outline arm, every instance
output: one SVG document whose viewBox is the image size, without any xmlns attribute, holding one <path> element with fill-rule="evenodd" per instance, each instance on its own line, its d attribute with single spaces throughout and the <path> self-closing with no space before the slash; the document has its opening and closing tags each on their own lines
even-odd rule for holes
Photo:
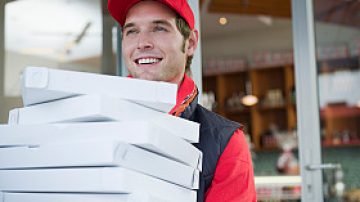
<svg viewBox="0 0 360 202">
<path fill-rule="evenodd" d="M 210 186 L 206 193 L 205 201 L 208 202 L 256 202 L 256 192 L 254 182 L 254 177 L 253 170 L 252 161 L 249 149 L 244 135 L 242 131 L 239 129 L 234 132 L 234 133 L 220 158 L 219 158 L 215 172 L 214 177 Z"/>
</svg>

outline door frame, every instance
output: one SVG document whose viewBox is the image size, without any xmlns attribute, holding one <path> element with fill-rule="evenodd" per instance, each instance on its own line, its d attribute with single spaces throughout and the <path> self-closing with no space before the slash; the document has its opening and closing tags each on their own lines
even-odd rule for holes
<svg viewBox="0 0 360 202">
<path fill-rule="evenodd" d="M 302 201 L 313 202 L 319 202 L 324 201 L 323 194 L 323 190 L 322 169 L 309 169 L 322 163 L 321 158 L 320 124 L 319 113 L 319 105 L 316 61 L 315 40 L 313 8 L 313 0 L 292 0 L 292 17 L 295 73 L 296 87 L 296 98 L 298 131 L 300 167 L 302 181 L 301 190 L 301 195 Z"/>
</svg>

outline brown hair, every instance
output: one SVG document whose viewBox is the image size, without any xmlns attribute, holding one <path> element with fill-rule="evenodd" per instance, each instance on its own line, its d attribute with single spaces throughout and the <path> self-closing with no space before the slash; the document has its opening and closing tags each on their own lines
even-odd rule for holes
<svg viewBox="0 0 360 202">
<path fill-rule="evenodd" d="M 186 22 L 181 16 L 177 15 L 176 20 L 176 25 L 181 34 L 183 35 L 184 39 L 181 51 L 185 52 L 185 41 L 189 38 L 191 31 L 190 27 L 189 26 Z M 187 57 L 185 69 L 185 73 L 191 76 L 191 71 L 190 67 L 192 62 L 193 56 L 193 55 Z"/>
</svg>

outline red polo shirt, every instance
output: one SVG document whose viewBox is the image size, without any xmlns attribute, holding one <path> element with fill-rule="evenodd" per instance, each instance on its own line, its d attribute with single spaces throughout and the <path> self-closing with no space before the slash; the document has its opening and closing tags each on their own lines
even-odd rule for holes
<svg viewBox="0 0 360 202">
<path fill-rule="evenodd" d="M 234 132 L 234 133 L 224 151 L 218 161 L 212 182 L 206 193 L 205 202 L 256 202 L 256 195 L 252 162 L 250 152 L 243 131 L 239 129 Z M 185 75 L 184 79 L 178 90 L 177 100 L 177 104 L 170 113 L 172 113 L 183 101 L 187 97 L 192 93 L 195 87 L 194 81 L 192 79 Z"/>
</svg>

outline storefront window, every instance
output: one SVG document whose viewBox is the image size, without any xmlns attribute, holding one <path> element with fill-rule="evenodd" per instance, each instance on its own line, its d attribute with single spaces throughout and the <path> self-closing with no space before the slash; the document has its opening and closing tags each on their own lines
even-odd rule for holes
<svg viewBox="0 0 360 202">
<path fill-rule="evenodd" d="M 257 191 L 259 201 L 296 200 L 300 199 L 300 169 L 297 149 L 295 87 L 293 57 L 291 8 L 290 1 L 284 1 L 281 6 L 276 6 L 272 1 L 263 1 L 256 3 L 249 1 L 245 3 L 225 1 L 211 1 L 207 9 L 202 9 L 202 41 L 204 102 L 207 107 L 229 119 L 242 123 L 250 145 L 252 149 Z M 262 10 L 257 9 L 261 4 Z"/>
<path fill-rule="evenodd" d="M 337 1 L 315 0 L 314 5 L 315 29 L 316 41 L 319 96 L 321 132 L 322 154 L 323 162 L 337 165 L 332 169 L 324 171 L 324 195 L 325 201 L 360 201 L 359 195 L 360 181 L 358 176 L 360 163 L 351 159 L 358 159 L 360 152 L 360 93 L 359 89 L 360 81 L 360 19 L 358 13 L 360 6 L 360 1 Z"/>
<path fill-rule="evenodd" d="M 20 96 L 19 80 L 19 76 L 23 68 L 27 66 L 42 66 L 54 68 L 67 68 L 85 71 L 96 72 L 100 72 L 101 36 L 102 32 L 101 15 L 101 6 L 99 0 L 83 1 L 67 1 L 59 0 L 55 1 L 37 0 L 27 0 L 23 1 L 14 1 L 6 5 L 5 43 L 6 51 L 6 77 L 5 94 L 8 96 Z"/>
<path fill-rule="evenodd" d="M 21 0 L 16 1 L 9 1 L 5 6 L 5 77 L 4 91 L 5 97 L 2 102 L 6 104 L 2 108 L 1 119 L 4 123 L 7 118 L 7 111 L 12 108 L 21 106 L 20 78 L 22 70 L 28 66 L 35 66 L 97 73 L 101 72 L 102 42 L 102 32 L 103 28 L 102 7 L 100 0 L 55 0 L 51 1 L 45 0 Z M 115 42 L 116 37 L 116 32 L 113 37 Z"/>
</svg>

